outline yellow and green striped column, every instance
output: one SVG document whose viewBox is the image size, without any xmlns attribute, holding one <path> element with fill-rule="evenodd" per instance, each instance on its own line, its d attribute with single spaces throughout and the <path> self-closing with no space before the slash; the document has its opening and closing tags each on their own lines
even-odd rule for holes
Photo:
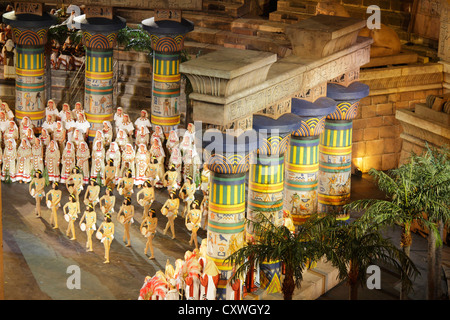
<svg viewBox="0 0 450 320">
<path fill-rule="evenodd" d="M 15 63 L 15 83 L 16 95 L 14 108 L 16 120 L 19 121 L 26 117 L 30 118 L 35 127 L 36 133 L 40 133 L 41 126 L 45 119 L 45 108 L 46 104 L 45 87 L 45 46 L 47 42 L 47 38 L 48 30 L 50 26 L 57 23 L 55 17 L 45 12 L 38 8 L 36 12 L 19 12 L 13 11 L 7 12 L 2 15 L 2 22 L 6 25 L 10 25 L 12 32 L 12 40 L 16 46 Z"/>
<path fill-rule="evenodd" d="M 180 93 L 181 75 L 179 71 L 179 67 L 181 58 L 181 52 L 183 48 L 185 35 L 193 29 L 193 23 L 187 20 L 183 19 L 179 21 L 167 20 L 157 20 L 153 17 L 142 21 L 142 26 L 150 35 L 153 54 L 152 96 L 151 115 L 151 122 L 153 126 L 161 126 L 164 132 L 167 136 L 170 131 L 176 129 L 180 123 Z"/>
<path fill-rule="evenodd" d="M 286 162 L 286 175 L 284 209 L 290 211 L 295 225 L 300 225 L 306 221 L 311 215 L 317 212 L 318 185 L 319 173 L 319 138 L 324 129 L 325 121 L 325 117 L 336 109 L 336 102 L 328 98 L 322 97 L 313 102 L 301 99 L 292 99 L 291 112 L 295 114 L 301 118 L 299 129 L 292 132 Z"/>
<path fill-rule="evenodd" d="M 320 154 L 319 182 L 318 211 L 322 213 L 336 214 L 340 220 L 345 221 L 349 219 L 349 214 L 344 211 L 343 206 L 350 201 L 351 189 L 351 169 L 352 147 L 352 120 L 356 117 L 360 99 L 366 97 L 369 93 L 369 87 L 359 82 L 353 82 L 347 87 L 334 83 L 328 83 L 327 88 L 327 96 L 337 102 L 337 107 L 335 112 L 329 114 L 326 119 L 325 129 L 321 137 L 319 154 Z"/>
<path fill-rule="evenodd" d="M 319 211 L 323 213 L 331 212 L 336 213 L 349 201 L 350 197 L 351 165 L 352 143 L 352 121 L 327 121 L 325 125 L 325 129 L 320 141 L 320 175 L 319 204 Z M 348 216 L 342 216 L 341 219 L 348 219 Z"/>
<path fill-rule="evenodd" d="M 249 190 L 248 195 L 248 200 L 247 219 L 251 221 L 257 218 L 259 214 L 263 214 L 272 221 L 275 225 L 280 226 L 284 224 L 283 215 L 283 199 L 285 180 L 285 153 L 287 149 L 291 132 L 299 128 L 300 117 L 290 113 L 286 113 L 277 119 L 273 119 L 262 115 L 253 115 L 253 128 L 258 135 L 258 148 L 257 153 L 252 156 L 250 167 L 248 181 Z M 275 293 L 281 291 L 281 261 L 264 261 L 260 263 L 261 276 L 260 287 L 268 293 Z M 255 233 L 250 222 L 247 227 L 246 237 L 248 242 L 254 241 L 258 241 L 258 237 Z M 247 279 L 247 281 L 253 281 L 253 279 Z M 253 275 L 251 271 L 249 276 Z"/>
<path fill-rule="evenodd" d="M 93 141 L 96 131 L 102 129 L 103 125 L 103 121 L 113 121 L 113 80 L 114 70 L 113 49 L 115 45 L 118 32 L 127 25 L 122 17 L 115 16 L 111 19 L 107 18 L 86 18 L 84 15 L 76 18 L 81 27 L 83 38 L 83 43 L 86 47 L 85 64 L 85 84 L 84 107 L 86 119 L 91 125 L 89 132 L 89 141 Z"/>
<path fill-rule="evenodd" d="M 233 253 L 245 245 L 246 213 L 246 174 L 249 168 L 249 159 L 251 154 L 256 148 L 256 141 L 237 140 L 243 143 L 222 144 L 226 139 L 227 134 L 219 133 L 210 145 L 207 141 L 202 141 L 206 164 L 211 172 L 207 232 L 207 256 L 214 261 L 221 273 L 217 289 L 216 300 L 225 300 L 227 295 L 227 284 L 233 273 L 233 266 L 225 260 Z M 215 150 L 209 154 L 208 150 Z"/>
<path fill-rule="evenodd" d="M 83 33 L 86 47 L 85 64 L 85 84 L 84 107 L 87 121 L 91 123 L 91 127 L 89 131 L 89 139 L 91 142 L 94 138 L 97 130 L 101 130 L 103 125 L 103 121 L 113 121 L 113 115 L 113 48 L 112 46 L 115 40 L 116 32 L 110 38 L 111 42 L 101 41 L 91 41 L 93 36 L 95 36 L 86 31 Z"/>
<path fill-rule="evenodd" d="M 15 116 L 18 121 L 22 120 L 25 116 L 29 117 L 39 133 L 40 128 L 45 120 L 45 64 L 44 45 L 38 45 L 34 46 L 24 45 L 17 43 L 16 46 L 16 95 Z"/>
</svg>

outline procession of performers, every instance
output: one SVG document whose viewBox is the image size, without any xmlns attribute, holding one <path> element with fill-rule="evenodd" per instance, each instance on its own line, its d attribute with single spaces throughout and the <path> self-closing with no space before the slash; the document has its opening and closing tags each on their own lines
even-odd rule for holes
<svg viewBox="0 0 450 320">
<path fill-rule="evenodd" d="M 183 136 L 173 129 L 166 137 L 161 127 L 151 125 L 147 111 L 142 110 L 139 118 L 134 121 L 119 106 L 112 122 L 104 121 L 102 130 L 97 130 L 94 137 L 89 139 L 90 123 L 85 119 L 83 107 L 79 102 L 72 108 L 65 102 L 59 111 L 53 100 L 48 99 L 43 126 L 37 129 L 27 116 L 18 121 L 6 102 L 0 102 L 0 149 L 1 181 L 6 182 L 28 183 L 31 196 L 35 199 L 35 216 L 41 218 L 46 215 L 40 206 L 46 206 L 49 210 L 50 223 L 55 230 L 59 228 L 58 212 L 62 212 L 67 223 L 66 235 L 72 240 L 76 240 L 77 224 L 87 236 L 86 250 L 91 252 L 93 235 L 103 243 L 105 252 L 105 264 L 110 262 L 110 246 L 114 236 L 114 221 L 122 224 L 125 230 L 123 241 L 131 247 L 130 227 L 138 216 L 142 222 L 138 228 L 146 240 L 145 256 L 150 251 L 149 259 L 154 259 L 153 241 L 158 221 L 156 212 L 152 205 L 155 199 L 155 189 L 167 190 L 167 199 L 160 210 L 163 217 L 167 219 L 164 234 L 170 229 L 172 239 L 176 239 L 174 221 L 180 213 L 191 236 L 189 244 L 198 251 L 197 232 L 199 228 L 206 229 L 205 217 L 207 213 L 195 198 L 196 190 L 202 190 L 202 203 L 207 203 L 209 172 L 206 167 L 202 168 L 195 147 L 193 136 L 195 127 L 191 123 Z M 99 208 L 104 216 L 104 221 L 97 227 L 94 217 Z M 114 206 L 117 202 L 121 204 L 119 212 L 115 215 Z M 62 195 L 60 187 L 67 189 L 68 198 Z M 118 196 L 113 195 L 116 189 Z M 136 215 L 139 210 L 142 214 Z"/>
</svg>

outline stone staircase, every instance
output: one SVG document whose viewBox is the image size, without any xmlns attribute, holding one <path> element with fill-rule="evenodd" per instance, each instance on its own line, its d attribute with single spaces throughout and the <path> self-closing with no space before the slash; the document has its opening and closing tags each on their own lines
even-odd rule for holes
<svg viewBox="0 0 450 320">
<path fill-rule="evenodd" d="M 3 79 L 3 65 L 0 65 L 0 101 L 8 103 L 8 105 L 13 111 L 15 104 L 15 82 L 11 80 L 7 81 Z"/>
<path fill-rule="evenodd" d="M 69 103 L 72 109 L 77 101 L 84 102 L 84 74 L 83 70 L 79 71 L 53 70 L 51 72 L 51 80 L 47 79 L 47 83 L 51 83 L 51 96 L 46 98 L 48 99 L 46 100 L 53 99 L 57 106 L 61 108 L 63 103 Z"/>
<path fill-rule="evenodd" d="M 132 119 L 139 117 L 140 111 L 143 109 L 150 110 L 151 106 L 152 76 L 152 65 L 148 62 L 139 62 L 123 60 L 118 60 L 118 80 L 116 84 L 114 98 L 115 106 L 123 108 L 125 113 L 128 113 Z"/>
<path fill-rule="evenodd" d="M 284 33 L 284 29 L 287 23 L 276 21 L 271 21 L 265 18 L 251 16 L 247 17 L 235 17 L 225 14 L 208 10 L 207 12 L 191 11 L 183 11 L 183 18 L 194 22 L 194 30 L 190 32 L 186 35 L 186 48 L 191 54 L 196 54 L 200 51 L 206 54 L 205 50 L 216 50 L 222 47 L 228 47 L 269 52 L 275 53 L 280 57 L 284 57 L 291 54 L 291 46 L 290 42 Z M 136 12 L 121 8 L 117 13 L 126 19 L 129 26 L 133 27 L 138 24 L 143 20 L 154 15 L 153 11 L 147 10 Z"/>
</svg>

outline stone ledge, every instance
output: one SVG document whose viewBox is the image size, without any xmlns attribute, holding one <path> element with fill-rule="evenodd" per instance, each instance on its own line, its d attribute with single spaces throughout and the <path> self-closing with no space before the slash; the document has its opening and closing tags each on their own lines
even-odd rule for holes
<svg viewBox="0 0 450 320">
<path fill-rule="evenodd" d="M 359 31 L 366 25 L 365 20 L 344 17 L 321 15 L 317 15 L 310 18 L 288 26 L 285 28 L 285 32 L 292 44 L 293 50 L 293 54 L 302 58 L 320 58 L 328 56 L 332 54 L 350 47 L 356 43 Z"/>
<path fill-rule="evenodd" d="M 338 278 L 338 270 L 332 266 L 330 262 L 318 261 L 316 267 L 312 269 L 304 271 L 303 275 L 303 279 L 301 283 L 301 287 L 294 290 L 292 300 L 315 300 L 333 288 L 341 282 Z M 256 292 L 249 294 L 244 297 L 244 300 L 283 300 L 282 292 L 269 294 L 262 290 L 257 290 Z"/>
</svg>

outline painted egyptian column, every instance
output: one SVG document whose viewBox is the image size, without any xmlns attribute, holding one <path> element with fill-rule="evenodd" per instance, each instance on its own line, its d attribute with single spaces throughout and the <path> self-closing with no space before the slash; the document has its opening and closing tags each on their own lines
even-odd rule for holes
<svg viewBox="0 0 450 320">
<path fill-rule="evenodd" d="M 359 82 L 352 82 L 349 86 L 345 86 L 334 83 L 328 83 L 327 88 L 327 96 L 337 102 L 337 107 L 336 111 L 328 115 L 325 122 L 325 128 L 320 140 L 319 156 L 320 160 L 319 173 L 318 211 L 322 213 L 331 213 L 338 214 L 338 219 L 343 220 L 348 220 L 350 216 L 343 211 L 343 206 L 350 201 L 351 179 L 352 141 L 352 120 L 356 117 L 358 105 L 360 100 L 369 95 L 369 87 Z"/>
<path fill-rule="evenodd" d="M 151 112 L 151 122 L 153 126 L 160 125 L 166 135 L 180 124 L 180 89 L 181 79 L 180 68 L 181 52 L 183 48 L 185 35 L 194 28 L 193 23 L 185 19 L 181 18 L 181 10 L 156 10 L 154 17 L 142 21 L 143 28 L 150 34 L 153 53 L 152 99 Z"/>
<path fill-rule="evenodd" d="M 232 277 L 234 266 L 225 261 L 228 256 L 244 246 L 245 242 L 246 183 L 246 174 L 249 168 L 249 161 L 250 155 L 257 147 L 256 137 L 242 138 L 247 135 L 244 133 L 236 139 L 234 136 L 217 131 L 216 137 L 223 137 L 223 139 L 215 139 L 211 142 L 204 139 L 203 144 L 203 154 L 206 155 L 204 159 L 211 173 L 207 234 L 207 256 L 214 261 L 221 273 L 217 289 L 217 300 L 224 300 L 229 299 L 231 288 L 228 280 Z"/>
<path fill-rule="evenodd" d="M 286 175 L 284 201 L 284 209 L 290 211 L 295 225 L 300 225 L 312 215 L 317 212 L 318 187 L 319 171 L 319 138 L 324 129 L 325 121 L 326 116 L 336 110 L 336 101 L 325 97 L 322 97 L 313 102 L 301 99 L 292 98 L 291 112 L 301 118 L 300 128 L 291 133 L 288 153 L 286 160 Z"/>
<path fill-rule="evenodd" d="M 84 107 L 86 119 L 91 125 L 89 132 L 89 141 L 93 141 L 97 130 L 101 130 L 103 126 L 103 121 L 113 121 L 113 50 L 116 40 L 118 32 L 127 25 L 123 18 L 116 16 L 112 16 L 112 12 L 107 10 L 111 9 L 107 7 L 102 13 L 102 15 L 96 15 L 91 9 L 84 15 L 75 18 L 75 21 L 80 23 L 83 36 L 83 43 L 86 47 L 85 62 L 85 84 Z"/>
<path fill-rule="evenodd" d="M 15 116 L 17 121 L 21 120 L 26 116 L 30 118 L 36 129 L 36 133 L 40 133 L 40 128 L 45 119 L 45 108 L 46 104 L 45 89 L 45 64 L 44 47 L 47 42 L 47 33 L 50 26 L 56 23 L 55 18 L 45 12 L 42 12 L 42 5 L 36 4 L 35 10 L 32 14 L 26 8 L 24 13 L 21 7 L 16 5 L 16 10 L 3 14 L 3 23 L 11 26 L 13 39 L 16 46 L 15 51 L 15 70 L 16 74 L 15 79 L 16 94 L 15 105 Z M 22 4 L 25 6 L 32 4 Z"/>
<path fill-rule="evenodd" d="M 287 113 L 276 119 L 261 115 L 253 115 L 253 129 L 258 133 L 258 150 L 251 160 L 248 182 L 248 200 L 247 219 L 252 220 L 258 217 L 258 214 L 263 214 L 267 217 L 276 225 L 283 225 L 283 205 L 285 164 L 285 153 L 288 147 L 290 134 L 299 128 L 301 119 L 297 116 L 291 113 Z M 280 261 L 264 261 L 260 263 L 261 274 L 260 288 L 265 289 L 267 293 L 275 293 L 281 291 L 281 265 Z M 246 236 L 247 242 L 257 240 L 250 223 L 246 231 Z"/>
</svg>

